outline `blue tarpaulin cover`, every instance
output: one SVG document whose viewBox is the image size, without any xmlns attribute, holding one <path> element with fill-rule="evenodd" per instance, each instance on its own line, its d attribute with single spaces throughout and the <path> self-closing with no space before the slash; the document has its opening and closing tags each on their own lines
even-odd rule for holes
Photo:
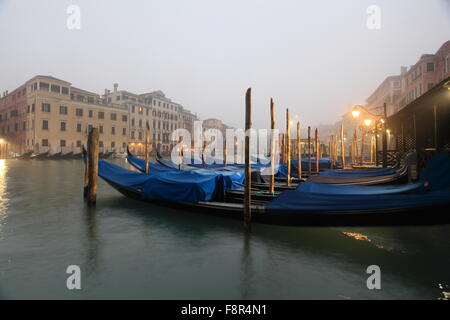
<svg viewBox="0 0 450 320">
<path fill-rule="evenodd" d="M 241 188 L 244 178 L 243 172 L 235 171 L 229 171 L 219 172 L 208 170 L 194 170 L 190 171 L 174 170 L 150 170 L 148 175 L 143 173 L 135 172 L 105 161 L 100 160 L 98 172 L 100 177 L 113 183 L 126 187 L 141 190 L 142 197 L 146 199 L 165 200 L 169 201 L 188 202 L 208 201 L 213 200 L 224 195 L 227 189 L 232 189 Z M 166 167 L 156 165 L 155 168 L 161 169 Z"/>
<path fill-rule="evenodd" d="M 297 192 L 304 193 L 329 194 L 348 195 L 376 195 L 391 194 L 414 193 L 425 193 L 425 188 L 423 183 L 419 183 L 402 185 L 371 186 L 351 186 L 341 185 L 323 184 L 307 182 L 301 182 L 296 189 Z"/>
<path fill-rule="evenodd" d="M 341 177 L 345 178 L 350 177 L 356 178 L 371 177 L 377 177 L 394 174 L 397 172 L 395 169 L 389 168 L 379 168 L 377 169 L 368 169 L 366 170 L 362 169 L 340 170 L 329 170 L 319 173 L 319 176 L 337 177 Z"/>
<path fill-rule="evenodd" d="M 438 155 L 430 160 L 426 169 L 421 172 L 421 179 L 422 179 L 428 182 L 428 185 L 431 190 L 436 190 L 450 187 L 450 157 L 448 152 L 443 152 Z"/>
<path fill-rule="evenodd" d="M 419 194 L 376 195 L 360 195 L 330 194 L 304 193 L 300 193 L 295 190 L 283 192 L 275 199 L 266 205 L 266 210 L 271 211 L 341 211 L 386 209 L 401 208 L 416 207 L 439 204 L 450 204 L 450 192 L 445 189 Z"/>
</svg>

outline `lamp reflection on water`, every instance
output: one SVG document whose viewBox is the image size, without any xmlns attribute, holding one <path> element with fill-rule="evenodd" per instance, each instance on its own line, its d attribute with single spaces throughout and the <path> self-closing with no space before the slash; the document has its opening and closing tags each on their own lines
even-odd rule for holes
<svg viewBox="0 0 450 320">
<path fill-rule="evenodd" d="M 7 187 L 7 180 L 6 176 L 8 169 L 7 164 L 5 159 L 0 159 L 0 238 L 1 240 L 1 236 L 2 226 L 7 215 L 6 215 L 8 204 L 8 200 L 6 197 L 7 191 L 6 193 Z"/>
</svg>

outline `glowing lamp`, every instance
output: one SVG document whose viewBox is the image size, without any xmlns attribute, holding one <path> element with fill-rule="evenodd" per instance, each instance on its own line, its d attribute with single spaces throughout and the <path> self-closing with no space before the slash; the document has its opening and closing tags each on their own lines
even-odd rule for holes
<svg viewBox="0 0 450 320">
<path fill-rule="evenodd" d="M 352 112 L 352 117 L 355 119 L 359 117 L 360 115 L 360 111 L 357 109 L 353 109 Z"/>
<path fill-rule="evenodd" d="M 372 120 L 368 119 L 364 120 L 364 122 L 365 126 L 369 127 L 371 124 Z"/>
</svg>

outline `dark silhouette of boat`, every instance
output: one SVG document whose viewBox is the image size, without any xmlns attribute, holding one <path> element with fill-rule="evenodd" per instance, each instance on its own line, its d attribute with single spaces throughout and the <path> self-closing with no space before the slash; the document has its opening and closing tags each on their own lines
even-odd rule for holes
<svg viewBox="0 0 450 320">
<path fill-rule="evenodd" d="M 16 159 L 20 159 L 22 160 L 27 159 L 31 159 L 32 155 L 33 155 L 33 151 L 30 151 L 26 152 L 14 158 Z"/>
<path fill-rule="evenodd" d="M 63 154 L 62 153 L 60 158 L 65 160 L 70 159 L 73 157 L 73 151 L 70 151 L 70 152 Z"/>
<path fill-rule="evenodd" d="M 46 159 L 49 155 L 49 151 L 45 152 L 37 154 L 32 155 L 31 159 L 37 160 L 41 160 Z"/>
<path fill-rule="evenodd" d="M 52 160 L 56 160 L 61 159 L 62 153 L 63 152 L 56 152 L 58 153 L 54 153 L 48 156 L 47 159 Z"/>
</svg>

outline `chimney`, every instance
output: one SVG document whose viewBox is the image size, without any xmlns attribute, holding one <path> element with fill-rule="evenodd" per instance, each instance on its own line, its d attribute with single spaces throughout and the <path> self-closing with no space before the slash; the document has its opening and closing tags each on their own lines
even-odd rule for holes
<svg viewBox="0 0 450 320">
<path fill-rule="evenodd" d="M 118 83 L 114 83 L 114 92 L 117 92 L 118 88 Z"/>
<path fill-rule="evenodd" d="M 407 72 L 407 67 L 405 66 L 401 66 L 401 71 L 400 75 L 405 75 Z"/>
</svg>

